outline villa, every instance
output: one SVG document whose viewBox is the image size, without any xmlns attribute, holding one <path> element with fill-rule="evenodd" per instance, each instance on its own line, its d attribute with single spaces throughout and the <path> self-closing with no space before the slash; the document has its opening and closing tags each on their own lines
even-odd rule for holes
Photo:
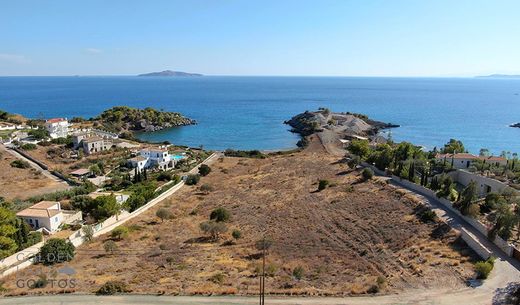
<svg viewBox="0 0 520 305">
<path fill-rule="evenodd" d="M 454 169 L 466 169 L 470 167 L 473 163 L 479 160 L 485 163 L 492 164 L 496 166 L 502 166 L 507 165 L 508 161 L 506 158 L 493 156 L 486 157 L 484 156 L 477 156 L 472 154 L 466 153 L 457 153 L 453 154 L 436 154 L 436 160 L 441 162 L 445 162 L 453 165 Z"/>
<path fill-rule="evenodd" d="M 134 168 L 137 168 L 139 172 L 145 168 L 157 168 L 161 170 L 166 170 L 174 167 L 176 162 L 177 158 L 169 153 L 167 149 L 143 149 L 138 156 L 128 160 L 130 165 Z"/>
<path fill-rule="evenodd" d="M 62 224 L 69 224 L 82 221 L 82 215 L 80 211 L 79 212 L 66 210 L 62 210 L 60 202 L 46 201 L 42 201 L 34 205 L 15 214 L 26 221 L 33 229 L 37 230 L 41 229 L 47 233 L 52 233 L 57 231 Z"/>
<path fill-rule="evenodd" d="M 51 138 L 55 139 L 56 138 L 64 138 L 68 136 L 69 128 L 69 124 L 66 118 L 52 118 L 54 119 L 50 119 L 45 122 L 45 127 L 49 134 Z"/>
<path fill-rule="evenodd" d="M 82 143 L 83 150 L 86 155 L 90 155 L 90 154 L 108 150 L 112 147 L 113 143 L 111 139 L 106 139 L 96 136 L 91 136 L 93 137 L 89 137 L 82 139 L 81 143 Z"/>
</svg>

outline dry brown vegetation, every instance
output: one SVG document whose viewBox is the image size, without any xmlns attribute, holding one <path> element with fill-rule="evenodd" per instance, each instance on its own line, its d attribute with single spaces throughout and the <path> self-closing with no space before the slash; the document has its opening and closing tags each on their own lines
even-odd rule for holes
<svg viewBox="0 0 520 305">
<path fill-rule="evenodd" d="M 47 177 L 32 167 L 24 169 L 11 167 L 11 162 L 17 159 L 6 151 L 4 148 L 0 148 L 0 196 L 6 198 L 7 200 L 20 199 L 26 199 L 30 197 L 65 189 L 69 187 L 66 184 L 58 182 Z"/>
<path fill-rule="evenodd" d="M 417 200 L 379 180 L 360 182 L 358 173 L 312 144 L 306 151 L 289 155 L 258 159 L 223 158 L 212 165 L 213 171 L 196 186 L 185 187 L 171 197 L 127 224 L 132 229 L 128 237 L 115 242 L 118 248 L 111 255 L 105 252 L 103 245 L 111 236 L 104 236 L 78 249 L 76 257 L 69 265 L 78 272 L 72 276 L 78 280 L 78 286 L 68 291 L 93 292 L 110 279 L 122 281 L 135 293 L 198 294 L 256 294 L 258 289 L 258 273 L 261 260 L 254 243 L 265 235 L 273 239 L 273 246 L 268 252 L 266 290 L 272 294 L 343 295 L 381 292 L 395 292 L 409 288 L 451 288 L 464 286 L 467 278 L 473 275 L 471 262 L 473 254 L 444 223 L 422 223 L 416 213 L 421 207 Z M 207 241 L 199 229 L 199 223 L 207 220 L 211 211 L 218 207 L 224 207 L 233 215 L 227 224 L 228 230 L 218 242 Z M 14 286 L 14 280 L 6 279 L 4 286 L 12 294 L 63 291 L 57 288 L 19 289 Z M 155 215 L 158 208 L 166 208 L 173 213 L 174 219 L 162 221 Z M 33 266 L 19 273 L 17 278 L 32 277 L 43 266 Z M 318 179 L 327 179 L 331 184 L 324 190 L 317 193 Z M 234 228 L 242 231 L 242 238 L 235 242 L 230 235 Z M 199 188 L 201 184 L 209 184 L 215 189 L 205 195 Z M 299 266 L 303 270 L 301 280 L 294 276 L 294 271 Z"/>
</svg>

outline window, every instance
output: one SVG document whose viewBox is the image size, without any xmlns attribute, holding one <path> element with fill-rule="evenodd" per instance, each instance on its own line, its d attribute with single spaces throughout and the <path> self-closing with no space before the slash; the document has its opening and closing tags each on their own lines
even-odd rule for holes
<svg viewBox="0 0 520 305">
<path fill-rule="evenodd" d="M 58 222 L 58 217 L 55 217 L 55 222 Z"/>
<path fill-rule="evenodd" d="M 31 219 L 29 219 L 29 223 L 32 224 L 33 222 L 33 220 Z"/>
</svg>

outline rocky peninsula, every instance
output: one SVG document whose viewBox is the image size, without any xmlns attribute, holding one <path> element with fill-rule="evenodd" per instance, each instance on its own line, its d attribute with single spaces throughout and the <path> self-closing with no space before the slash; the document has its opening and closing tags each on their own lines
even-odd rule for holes
<svg viewBox="0 0 520 305">
<path fill-rule="evenodd" d="M 188 118 L 177 112 L 160 111 L 149 107 L 142 109 L 133 108 L 125 106 L 117 106 L 104 111 L 98 116 L 89 120 L 94 121 L 94 126 L 109 131 L 118 133 L 131 132 L 151 132 L 165 129 L 173 127 L 192 125 L 196 124 L 195 120 Z"/>
<path fill-rule="evenodd" d="M 284 123 L 292 127 L 291 131 L 300 134 L 303 138 L 297 145 L 302 147 L 306 145 L 307 141 L 307 137 L 313 134 L 317 134 L 323 144 L 330 153 L 337 154 L 343 154 L 343 140 L 347 140 L 356 137 L 361 137 L 366 138 L 372 142 L 386 142 L 386 139 L 378 134 L 380 130 L 391 128 L 399 127 L 399 125 L 373 120 L 362 114 L 346 112 L 335 113 L 325 108 L 321 108 L 317 111 L 306 111 L 295 116 Z"/>
</svg>

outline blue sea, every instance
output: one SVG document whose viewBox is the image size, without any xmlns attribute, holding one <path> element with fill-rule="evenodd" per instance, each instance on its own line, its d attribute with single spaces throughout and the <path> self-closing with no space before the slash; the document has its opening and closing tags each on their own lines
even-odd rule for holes
<svg viewBox="0 0 520 305">
<path fill-rule="evenodd" d="M 107 108 L 118 105 L 126 105 L 134 107 L 150 107 L 179 112 L 198 121 L 198 125 L 181 127 L 140 135 L 145 140 L 163 141 L 167 140 L 173 143 L 221 150 L 226 148 L 271 150 L 294 148 L 299 136 L 289 132 L 289 127 L 282 122 L 303 111 L 326 107 L 334 111 L 347 111 L 364 113 L 374 119 L 402 125 L 392 131 L 392 138 L 397 141 L 405 140 L 430 148 L 441 146 L 451 138 L 461 139 L 470 152 L 477 153 L 481 147 L 487 148 L 496 153 L 503 151 L 520 152 L 520 129 L 507 127 L 511 123 L 520 122 L 520 79 L 456 78 L 368 78 L 346 77 L 236 77 L 210 76 L 191 78 L 175 78 L 116 76 L 112 77 L 0 77 L 0 109 L 36 118 L 87 116 L 95 116 Z"/>
</svg>

